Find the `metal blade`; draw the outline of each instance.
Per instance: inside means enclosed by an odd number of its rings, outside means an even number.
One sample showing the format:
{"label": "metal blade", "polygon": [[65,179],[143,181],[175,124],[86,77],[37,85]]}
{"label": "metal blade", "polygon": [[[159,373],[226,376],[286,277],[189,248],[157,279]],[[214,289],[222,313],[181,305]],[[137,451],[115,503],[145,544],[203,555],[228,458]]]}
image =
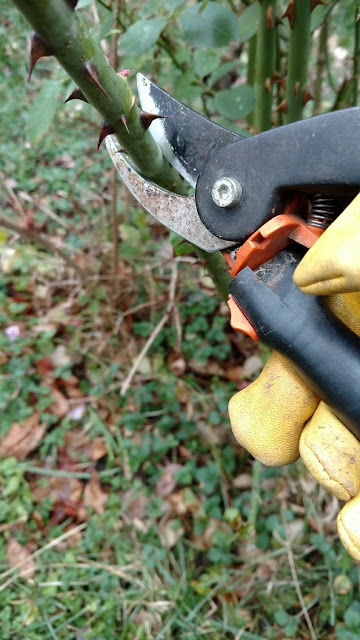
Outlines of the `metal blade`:
{"label": "metal blade", "polygon": [[234,246],[234,242],[221,239],[213,235],[202,223],[198,215],[194,196],[181,196],[168,191],[142,177],[129,163],[123,154],[119,152],[120,146],[115,136],[107,136],[106,141],[107,149],[114,165],[127,187],[142,206],[161,223],[195,245],[208,252],[213,252]]}
{"label": "metal blade", "polygon": [[151,133],[159,145],[166,158],[189,183],[195,187],[201,168],[215,150],[242,139],[240,135],[234,133],[209,120],[172,97],[153,82],[140,73],[137,73],[137,84],[140,101],[143,110],[154,114],[167,115],[172,117],[155,120],[150,127]]}

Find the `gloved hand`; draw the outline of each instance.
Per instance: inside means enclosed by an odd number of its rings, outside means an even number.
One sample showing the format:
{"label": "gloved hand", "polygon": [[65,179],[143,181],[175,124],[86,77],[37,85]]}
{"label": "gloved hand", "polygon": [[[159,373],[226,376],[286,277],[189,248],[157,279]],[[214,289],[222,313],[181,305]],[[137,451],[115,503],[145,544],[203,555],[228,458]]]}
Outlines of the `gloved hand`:
{"label": "gloved hand", "polygon": [[[253,456],[270,467],[289,464],[301,456],[309,471],[319,483],[340,499],[347,502],[338,515],[337,524],[340,539],[355,560],[360,561],[360,443],[337,418],[328,406],[319,400],[288,360],[274,351],[258,379],[231,399],[229,405],[230,420],[235,437]],[[326,231],[306,254],[294,273],[294,282],[306,293],[320,295],[337,294],[329,296],[328,303],[334,313],[360,336],[360,193],[342,214]]]}

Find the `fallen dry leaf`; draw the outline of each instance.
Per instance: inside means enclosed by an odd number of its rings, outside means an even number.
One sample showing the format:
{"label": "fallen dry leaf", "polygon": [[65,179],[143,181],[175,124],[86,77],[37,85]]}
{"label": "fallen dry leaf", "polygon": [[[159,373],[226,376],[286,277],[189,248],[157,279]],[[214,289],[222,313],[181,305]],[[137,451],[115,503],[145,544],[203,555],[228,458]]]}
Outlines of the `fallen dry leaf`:
{"label": "fallen dry leaf", "polygon": [[69,409],[69,404],[67,398],[57,389],[54,386],[51,390],[50,395],[53,401],[49,408],[50,413],[51,413],[59,418],[63,417],[68,413]]}
{"label": "fallen dry leaf", "polygon": [[247,473],[242,473],[235,477],[232,481],[232,485],[236,488],[245,490],[251,488],[253,480],[251,475]]}
{"label": "fallen dry leaf", "polygon": [[71,169],[75,167],[75,162],[73,158],[70,154],[66,153],[63,153],[63,154],[59,156],[52,161],[51,165],[55,166],[59,166],[64,168],[67,169]]}
{"label": "fallen dry leaf", "polygon": [[233,382],[237,382],[242,380],[244,376],[244,370],[243,366],[237,365],[229,367],[225,370],[225,376],[228,380]]}
{"label": "fallen dry leaf", "polygon": [[25,578],[29,580],[33,578],[35,574],[35,564],[27,548],[19,543],[14,537],[10,537],[7,546],[6,550],[6,554],[7,562],[10,568],[14,567],[20,562],[26,561],[19,569],[19,575],[23,578]]}
{"label": "fallen dry leaf", "polygon": [[185,447],[184,445],[180,444],[178,448],[178,451],[181,458],[186,461],[191,459],[194,457],[190,450]]}
{"label": "fallen dry leaf", "polygon": [[84,491],[84,506],[92,508],[99,516],[104,513],[108,499],[108,494],[102,489],[99,477],[96,471],[92,471],[91,477],[90,481],[86,485]]}
{"label": "fallen dry leaf", "polygon": [[161,497],[165,497],[169,495],[173,492],[175,488],[177,483],[173,476],[181,469],[182,469],[182,465],[174,463],[170,463],[165,467],[164,472],[159,478],[156,484],[156,495]]}
{"label": "fallen dry leaf", "polygon": [[51,356],[45,356],[42,358],[37,360],[36,363],[36,367],[38,371],[39,374],[44,375],[54,371],[55,367],[50,357]]}
{"label": "fallen dry leaf", "polygon": [[34,449],[35,449],[43,437],[47,426],[39,423],[39,414],[36,410],[29,418],[22,423],[13,423],[8,432],[0,442],[0,457],[15,457],[18,461],[22,460]]}
{"label": "fallen dry leaf", "polygon": [[186,370],[186,362],[182,353],[177,351],[173,351],[168,358],[168,365],[170,369],[174,374],[174,375],[179,377],[183,376]]}
{"label": "fallen dry leaf", "polygon": [[84,397],[84,394],[79,387],[79,379],[75,375],[71,375],[66,378],[62,378],[57,381],[65,390],[68,397],[74,399],[79,399]]}
{"label": "fallen dry leaf", "polygon": [[262,369],[262,361],[258,354],[254,354],[250,356],[246,359],[246,360],[243,367],[243,377],[249,379],[258,371]]}
{"label": "fallen dry leaf", "polygon": [[140,495],[137,497],[132,497],[132,491],[126,491],[123,496],[123,500],[126,506],[125,511],[127,515],[134,519],[135,518],[141,519],[145,517],[146,513],[146,506],[149,499],[144,495]]}
{"label": "fallen dry leaf", "polygon": [[168,521],[161,521],[158,525],[158,530],[160,539],[163,547],[168,548],[173,548],[178,541],[184,534],[184,529],[182,526],[178,526],[178,522],[175,520],[170,520]]}
{"label": "fallen dry leaf", "polygon": [[193,513],[197,512],[200,506],[200,501],[190,488],[185,488],[180,491],[172,493],[167,499],[167,501],[171,509],[175,514],[179,516],[183,515],[187,513]]}
{"label": "fallen dry leaf", "polygon": [[66,500],[69,500],[75,503],[79,502],[83,488],[83,483],[76,478],[70,477],[50,477],[46,486],[40,486],[36,484],[31,487],[34,498],[39,504],[46,498],[51,498],[55,501],[62,502]]}
{"label": "fallen dry leaf", "polygon": [[259,563],[256,569],[255,573],[258,578],[264,581],[270,581],[271,577],[272,579],[278,568],[278,561],[274,558],[270,558],[263,562]]}
{"label": "fallen dry leaf", "polygon": [[222,366],[218,362],[209,360],[205,362],[201,362],[195,359],[197,358],[193,358],[188,362],[189,367],[194,373],[208,377],[216,376],[223,377],[224,375],[224,370]]}
{"label": "fallen dry leaf", "polygon": [[204,550],[210,549],[214,544],[213,536],[219,531],[222,531],[226,533],[230,533],[230,528],[226,523],[215,518],[210,518],[208,523],[201,535],[193,537],[193,542],[197,549]]}
{"label": "fallen dry leaf", "polygon": [[90,440],[90,436],[81,429],[72,429],[65,434],[65,450],[68,455],[74,457],[94,461],[96,461],[105,456],[107,451],[105,441],[103,436],[97,436]]}
{"label": "fallen dry leaf", "polygon": [[71,356],[69,351],[65,345],[58,345],[54,350],[50,357],[55,367],[59,367],[66,366],[73,363],[72,362]]}

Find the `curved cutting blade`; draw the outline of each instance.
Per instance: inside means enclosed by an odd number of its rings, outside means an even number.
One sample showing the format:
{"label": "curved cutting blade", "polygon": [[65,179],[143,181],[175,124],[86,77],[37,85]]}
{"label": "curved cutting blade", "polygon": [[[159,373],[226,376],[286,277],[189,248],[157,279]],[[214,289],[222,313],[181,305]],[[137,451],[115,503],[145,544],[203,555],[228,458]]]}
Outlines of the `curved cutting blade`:
{"label": "curved cutting blade", "polygon": [[212,234],[201,221],[198,214],[194,196],[182,196],[168,191],[140,176],[127,160],[123,154],[119,152],[120,146],[115,136],[107,136],[106,141],[107,149],[114,165],[127,187],[142,206],[148,212],[161,223],[195,245],[208,252],[213,252],[234,246],[234,242],[221,239]]}
{"label": "curved cutting blade", "polygon": [[167,159],[174,167],[194,188],[201,169],[213,152],[236,141],[243,139],[240,135],[234,133],[209,120],[172,97],[157,85],[142,74],[137,73],[137,86],[142,109],[150,113],[171,116],[166,118],[153,121],[150,127],[150,131]]}

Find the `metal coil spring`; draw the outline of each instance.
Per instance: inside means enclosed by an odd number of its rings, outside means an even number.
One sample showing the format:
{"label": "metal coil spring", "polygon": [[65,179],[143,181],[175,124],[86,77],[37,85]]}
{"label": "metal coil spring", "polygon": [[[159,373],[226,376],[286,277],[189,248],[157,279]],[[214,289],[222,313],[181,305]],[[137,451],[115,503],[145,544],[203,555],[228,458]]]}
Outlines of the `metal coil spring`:
{"label": "metal coil spring", "polygon": [[338,214],[337,202],[331,197],[320,194],[316,194],[311,197],[312,210],[306,223],[312,226],[325,229],[331,224]]}

